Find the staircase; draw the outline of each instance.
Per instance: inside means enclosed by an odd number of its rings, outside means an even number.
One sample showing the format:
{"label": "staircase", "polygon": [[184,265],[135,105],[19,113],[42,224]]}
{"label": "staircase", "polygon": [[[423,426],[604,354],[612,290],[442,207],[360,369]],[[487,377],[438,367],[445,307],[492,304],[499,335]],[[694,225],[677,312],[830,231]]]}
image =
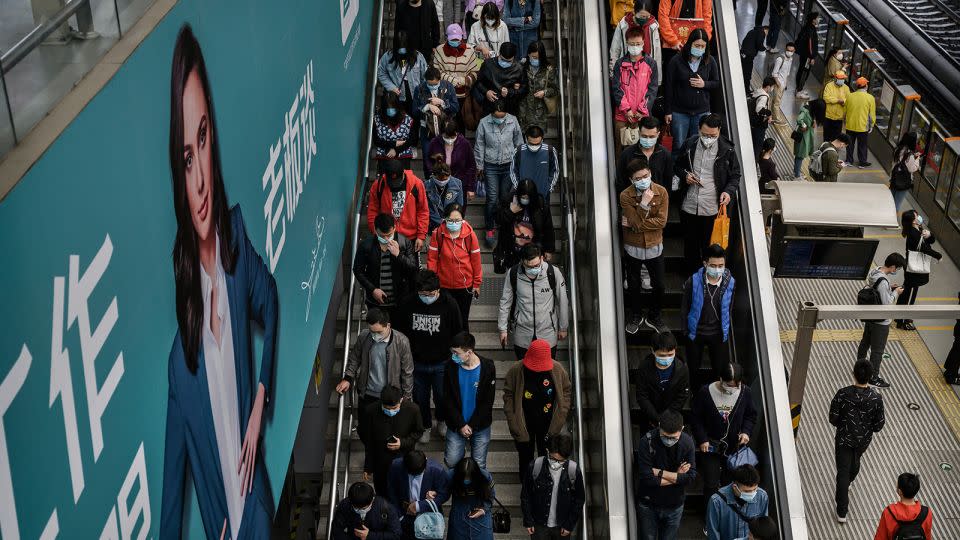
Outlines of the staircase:
{"label": "staircase", "polygon": [[[508,429],[503,409],[502,389],[507,371],[516,361],[512,346],[502,349],[497,328],[498,307],[506,275],[495,274],[493,270],[492,249],[486,246],[482,235],[484,199],[475,199],[468,204],[465,219],[475,227],[481,246],[483,277],[480,296],[471,303],[470,329],[477,339],[477,355],[494,360],[497,374],[497,394],[495,398],[491,440],[487,460],[488,469],[495,481],[497,498],[509,510],[512,521],[511,533],[496,537],[507,539],[527,539],[528,535],[523,527],[520,506],[521,481],[517,471],[517,452]],[[326,530],[329,516],[333,452],[336,442],[339,395],[333,394],[329,398],[330,420],[325,428],[327,435],[327,454],[319,497],[319,505],[314,516],[316,539],[327,538]],[[340,378],[344,349],[355,341],[357,331],[366,326],[363,322],[362,296],[358,286],[354,305],[348,307],[345,299],[338,315],[337,351],[331,377]],[[342,498],[346,488],[362,476],[363,446],[354,431],[349,439],[344,437],[338,474],[340,484],[338,497]],[[553,263],[565,267],[568,244],[562,222],[561,196],[554,192],[549,201],[559,249]],[[381,55],[392,42],[395,1],[385,0],[384,8]],[[430,443],[417,445],[432,459],[443,463],[444,441],[432,433]],[[560,151],[558,119],[555,115],[546,126],[545,142],[557,148],[561,160],[567,159]],[[551,60],[555,59],[556,44],[554,30],[546,30],[542,37]],[[560,342],[556,359],[570,371],[569,357],[566,342]],[[556,28],[553,0],[548,0],[543,15],[547,20],[547,28]],[[412,165],[414,172],[423,179],[422,162],[419,155]],[[352,320],[349,341],[345,335],[348,314]],[[374,179],[376,166],[371,158],[369,165],[369,176]],[[369,233],[363,220],[359,236],[366,237]],[[344,420],[345,427],[350,414],[348,406]],[[347,472],[346,486],[342,485],[345,467]],[[425,250],[421,257],[422,266],[426,265]],[[575,410],[571,410],[568,423],[572,423]],[[473,142],[473,132],[467,132],[466,136]],[[563,267],[564,276],[569,280],[569,272]]]}

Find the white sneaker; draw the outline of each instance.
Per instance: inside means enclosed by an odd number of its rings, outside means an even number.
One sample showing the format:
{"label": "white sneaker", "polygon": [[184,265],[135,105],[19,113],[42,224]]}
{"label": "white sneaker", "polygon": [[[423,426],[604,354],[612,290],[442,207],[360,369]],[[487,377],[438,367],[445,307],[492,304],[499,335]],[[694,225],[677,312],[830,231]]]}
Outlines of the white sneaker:
{"label": "white sneaker", "polygon": [[838,513],[836,516],[837,521],[839,524],[843,524],[847,523],[848,519],[846,516],[840,516]]}

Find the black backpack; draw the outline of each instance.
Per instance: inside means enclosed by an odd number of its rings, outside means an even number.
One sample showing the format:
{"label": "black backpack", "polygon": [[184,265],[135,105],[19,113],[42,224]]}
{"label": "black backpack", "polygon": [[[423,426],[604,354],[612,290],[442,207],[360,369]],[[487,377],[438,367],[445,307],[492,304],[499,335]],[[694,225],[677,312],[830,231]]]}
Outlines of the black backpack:
{"label": "black backpack", "polygon": [[898,526],[893,536],[893,540],[927,540],[928,538],[922,526],[928,515],[929,510],[926,506],[922,506],[918,515],[914,520],[908,521],[902,521],[897,519],[888,505],[887,510],[896,522]]}
{"label": "black backpack", "polygon": [[[758,113],[756,107],[758,96],[751,96],[747,99],[748,105],[749,121],[751,128],[757,128],[766,127],[768,123],[767,121],[771,114],[768,108],[762,108]],[[768,106],[769,104],[769,96],[768,98]]]}
{"label": "black backpack", "polygon": [[899,160],[893,167],[891,172],[890,187],[891,189],[900,191],[912,189],[913,185],[913,180],[912,175],[907,168],[904,160]]}
{"label": "black backpack", "polygon": [[[857,305],[883,305],[877,287],[881,281],[886,281],[886,278],[880,278],[872,285],[865,286],[861,288],[857,295]],[[878,322],[884,319],[860,319],[864,322]]]}

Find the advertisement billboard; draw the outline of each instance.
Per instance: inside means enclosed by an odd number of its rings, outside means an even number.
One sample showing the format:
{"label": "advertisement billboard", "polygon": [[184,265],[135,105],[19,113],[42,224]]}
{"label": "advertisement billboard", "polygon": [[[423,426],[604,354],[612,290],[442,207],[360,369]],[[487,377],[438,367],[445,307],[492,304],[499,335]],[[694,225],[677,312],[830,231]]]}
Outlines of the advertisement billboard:
{"label": "advertisement billboard", "polygon": [[372,4],[364,0],[266,2],[251,0],[180,0],[0,204],[0,246],[3,252],[0,332],[0,538],[260,538],[268,536],[290,456],[345,237],[363,137]]}

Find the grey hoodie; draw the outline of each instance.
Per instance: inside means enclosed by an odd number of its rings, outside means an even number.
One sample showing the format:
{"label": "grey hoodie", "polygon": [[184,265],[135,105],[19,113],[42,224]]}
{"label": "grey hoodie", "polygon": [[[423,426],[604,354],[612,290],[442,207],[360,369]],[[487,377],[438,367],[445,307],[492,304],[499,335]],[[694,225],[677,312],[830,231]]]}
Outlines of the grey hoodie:
{"label": "grey hoodie", "polygon": [[[515,325],[512,330],[515,345],[526,349],[534,338],[547,340],[552,347],[556,345],[558,330],[567,331],[569,320],[567,291],[563,274],[558,267],[554,267],[555,280],[558,291],[551,290],[548,274],[549,263],[543,262],[537,278],[531,279],[522,268],[518,270],[515,315]],[[508,331],[510,313],[515,293],[508,272],[499,306],[498,329],[502,332]]]}
{"label": "grey hoodie", "polygon": [[[868,285],[873,286],[878,279],[885,280],[876,287],[881,300],[881,304],[886,305],[892,305],[896,303],[897,299],[897,294],[892,290],[890,279],[892,277],[886,274],[878,267],[871,271],[867,279]],[[876,323],[877,324],[889,325],[891,322],[890,318]]]}

